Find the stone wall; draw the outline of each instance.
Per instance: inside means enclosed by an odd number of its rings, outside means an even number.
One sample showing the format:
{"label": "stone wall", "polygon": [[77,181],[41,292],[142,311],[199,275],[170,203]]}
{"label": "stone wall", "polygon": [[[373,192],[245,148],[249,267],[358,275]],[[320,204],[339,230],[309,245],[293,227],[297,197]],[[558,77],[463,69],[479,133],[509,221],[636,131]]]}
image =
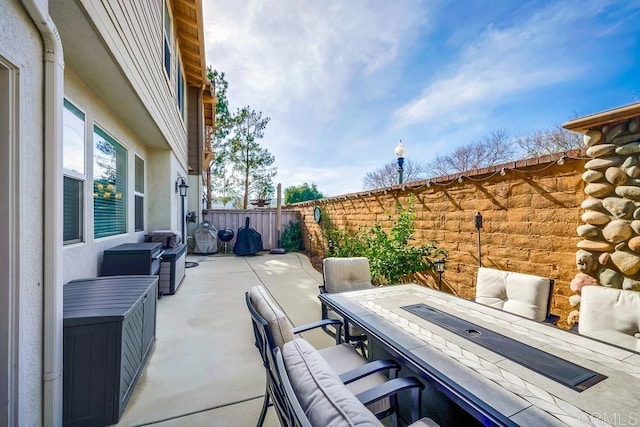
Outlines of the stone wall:
{"label": "stone wall", "polygon": [[[369,228],[378,220],[385,228],[390,226],[389,213],[393,213],[398,201],[406,207],[409,195],[415,195],[416,231],[417,244],[425,244],[433,240],[449,252],[442,282],[463,298],[474,298],[476,276],[478,265],[478,234],[474,225],[474,217],[478,211],[483,215],[484,223],[480,233],[482,266],[549,277],[556,280],[551,311],[561,317],[560,326],[565,321],[572,308],[569,302],[571,292],[569,284],[576,274],[576,246],[580,240],[575,231],[580,224],[581,204],[585,198],[582,177],[585,161],[581,152],[571,152],[564,155],[545,156],[466,173],[460,182],[459,175],[442,177],[428,181],[420,181],[294,205],[302,214],[305,245],[309,246],[308,236],[312,237],[312,251],[324,253],[328,244],[322,236],[322,223],[315,223],[313,212],[314,206],[320,206],[325,217],[329,217],[336,226],[356,230],[360,227]],[[437,276],[433,274],[415,278],[434,287]]]}
{"label": "stone wall", "polygon": [[571,290],[577,294],[571,297],[571,303],[577,309],[571,314],[577,318],[581,288],[586,285],[598,285],[640,291],[640,169],[638,162],[640,155],[640,118],[635,118],[595,124],[586,131],[584,138],[587,155],[593,158],[585,164],[586,171],[582,175],[585,185],[586,198],[581,205],[584,211],[581,217],[583,224],[576,229],[580,238],[576,260],[579,271],[570,284]]}

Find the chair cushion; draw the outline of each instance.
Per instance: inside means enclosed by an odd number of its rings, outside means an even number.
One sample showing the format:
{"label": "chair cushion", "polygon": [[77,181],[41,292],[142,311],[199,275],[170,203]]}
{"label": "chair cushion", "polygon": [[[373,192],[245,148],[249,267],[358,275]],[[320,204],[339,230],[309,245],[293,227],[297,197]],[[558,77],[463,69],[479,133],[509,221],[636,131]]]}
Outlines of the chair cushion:
{"label": "chair cushion", "polygon": [[581,291],[581,297],[578,327],[579,333],[636,351],[640,351],[640,292],[635,291],[618,289],[601,286],[584,286]]}
{"label": "chair cushion", "polygon": [[[339,375],[364,365],[369,362],[363,357],[349,344],[343,342],[343,344],[332,346],[318,350],[320,354],[327,362],[335,372]],[[346,385],[347,389],[355,395],[384,383],[388,380],[382,373],[375,373],[350,383]],[[389,398],[384,398],[366,406],[369,410],[375,414],[380,414],[390,408],[390,402]]]}
{"label": "chair cushion", "polygon": [[374,426],[379,427],[381,424],[373,414],[349,391],[323,357],[309,344],[305,340],[298,338],[285,344],[283,348],[283,357],[287,372],[296,395],[312,426]]}
{"label": "chair cushion", "polygon": [[332,257],[323,259],[323,271],[325,288],[327,292],[332,293],[372,288],[369,262],[366,257],[361,257],[343,258]]}
{"label": "chair cushion", "polygon": [[281,349],[286,342],[293,340],[292,326],[285,314],[271,298],[265,287],[260,285],[251,288],[249,294],[251,302],[256,310],[264,319],[268,324],[273,336],[274,344]]}
{"label": "chair cushion", "polygon": [[[349,335],[352,337],[358,337],[364,335],[365,331],[361,328],[353,323],[354,322],[349,322]],[[332,319],[336,319],[342,321],[344,320],[343,316],[338,315],[336,312],[331,309],[327,308],[327,318]]]}
{"label": "chair cushion", "polygon": [[538,321],[544,321],[546,317],[549,293],[551,288],[550,279],[531,275],[479,267],[476,288],[476,302],[497,308]]}

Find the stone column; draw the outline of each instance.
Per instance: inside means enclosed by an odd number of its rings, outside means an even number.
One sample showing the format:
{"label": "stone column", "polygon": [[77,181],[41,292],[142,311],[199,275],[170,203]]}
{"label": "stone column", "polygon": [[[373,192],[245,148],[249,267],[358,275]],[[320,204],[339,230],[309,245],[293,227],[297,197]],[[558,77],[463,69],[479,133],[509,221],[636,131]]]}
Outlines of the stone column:
{"label": "stone column", "polygon": [[570,325],[577,319],[581,288],[588,285],[596,285],[640,291],[640,103],[575,120],[565,124],[565,128],[584,133],[584,142],[587,148],[586,153],[591,159],[585,165],[586,170],[582,176],[585,186],[586,197],[581,206],[583,210],[581,217],[583,224],[577,227],[577,233],[583,239],[577,244],[576,263],[578,271],[570,286],[575,295],[570,297],[570,303],[577,309],[568,316]]}

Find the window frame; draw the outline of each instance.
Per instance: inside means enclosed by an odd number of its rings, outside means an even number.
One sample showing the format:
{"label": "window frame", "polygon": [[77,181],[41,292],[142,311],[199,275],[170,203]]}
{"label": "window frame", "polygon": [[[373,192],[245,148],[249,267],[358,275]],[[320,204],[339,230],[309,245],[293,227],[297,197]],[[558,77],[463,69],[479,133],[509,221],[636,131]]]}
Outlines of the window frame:
{"label": "window frame", "polygon": [[[128,210],[128,160],[129,152],[128,147],[121,142],[116,138],[102,126],[94,121],[92,134],[93,156],[93,229],[94,233],[93,236],[95,240],[100,239],[127,234],[129,217]],[[96,228],[98,218],[96,202],[98,191],[103,189],[97,187],[96,181],[100,178],[96,176],[97,170],[96,164],[97,150],[97,145],[96,134],[106,141],[113,145],[115,150],[114,157],[116,181],[114,185],[115,187],[114,200],[120,199],[122,202],[115,202],[114,214],[118,214],[122,217],[119,221],[123,224],[115,224],[113,232],[103,233],[97,233]],[[122,157],[118,159],[118,146],[119,146]],[[124,170],[118,170],[118,165],[124,168]],[[120,197],[118,197],[118,188],[120,188]],[[125,181],[119,184],[118,180]],[[107,192],[110,190],[106,189],[102,192]]]}
{"label": "window frame", "polygon": [[[174,43],[174,29],[172,12],[170,11],[169,0],[163,0],[163,22],[162,29],[163,35],[162,54],[164,73],[170,83],[172,80],[172,71],[175,48]],[[168,30],[170,34],[167,34],[167,25],[169,26]]]}
{"label": "window frame", "polygon": [[[86,200],[87,176],[87,114],[74,103],[65,96],[63,99],[63,246],[74,244],[86,242]],[[65,126],[64,115],[67,111],[82,121],[82,150],[83,172],[78,171],[66,168],[64,159],[65,143],[64,130]],[[76,202],[77,210],[75,214],[77,225],[76,237],[65,239],[65,205],[66,195],[64,189],[66,179],[72,180],[77,183],[79,186]]]}
{"label": "window frame", "polygon": [[[145,203],[145,179],[146,167],[145,161],[139,154],[134,154],[134,185],[133,189],[134,199],[134,231],[137,232],[144,231],[145,227],[145,211],[144,207]],[[141,192],[138,185],[138,159],[141,163],[142,170],[141,173],[142,180],[141,187],[142,185]],[[137,207],[137,202],[139,198],[142,200],[141,224],[139,221]]]}
{"label": "window frame", "polygon": [[186,83],[182,66],[182,59],[178,56],[176,63],[177,63],[176,70],[176,103],[181,117],[183,121],[185,121],[186,101]]}

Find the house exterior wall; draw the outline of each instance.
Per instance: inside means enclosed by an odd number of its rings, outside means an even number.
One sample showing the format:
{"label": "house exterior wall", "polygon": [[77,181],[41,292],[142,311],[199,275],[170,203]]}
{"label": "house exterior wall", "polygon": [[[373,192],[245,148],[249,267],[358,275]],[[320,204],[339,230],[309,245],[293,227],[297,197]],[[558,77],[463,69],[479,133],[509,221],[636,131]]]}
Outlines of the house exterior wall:
{"label": "house exterior wall", "polygon": [[[163,68],[163,0],[141,0],[133,2],[116,2],[108,0],[80,0],[105,43],[141,101],[145,105],[156,124],[161,130],[167,143],[178,159],[182,168],[187,170],[187,141],[186,124],[188,117],[183,122],[178,111],[175,99],[175,86],[174,73],[169,80]],[[174,70],[178,47],[175,43],[172,58]]]}
{"label": "house exterior wall", "polygon": [[[43,48],[40,35],[20,3],[15,0],[7,0],[0,8],[0,57],[15,67],[17,79],[17,146],[10,148],[17,151],[17,164],[6,158],[2,161],[11,163],[12,169],[2,171],[1,192],[6,195],[14,194],[17,202],[16,211],[19,215],[15,222],[17,228],[17,247],[8,248],[16,260],[17,270],[12,284],[18,306],[13,333],[17,334],[17,373],[12,380],[18,383],[16,395],[9,403],[15,410],[17,418],[14,425],[42,425],[42,415],[43,291],[43,194],[42,190],[43,174],[43,95],[42,91],[43,71]],[[0,374],[5,381],[8,367],[2,366]],[[5,351],[7,342],[1,342],[0,347]],[[8,286],[3,277],[0,281],[3,287]],[[7,235],[2,235],[2,240],[7,244]],[[8,144],[8,140],[2,139],[0,144]],[[8,301],[1,301],[3,310]],[[0,419],[0,425],[6,423],[6,419]],[[1,93],[2,98],[12,94]],[[1,381],[3,387],[7,387],[7,382]],[[6,413],[0,412],[4,418]]]}
{"label": "house exterior wall", "polygon": [[[100,262],[101,255],[104,250],[122,243],[141,241],[144,237],[144,231],[134,232],[134,211],[133,196],[135,177],[134,159],[136,155],[145,161],[146,178],[144,183],[148,185],[149,170],[155,167],[150,163],[152,150],[145,146],[139,135],[137,135],[117,118],[111,107],[104,104],[99,98],[78,76],[73,69],[66,67],[65,72],[65,98],[85,113],[86,145],[85,143],[86,173],[87,181],[85,187],[84,207],[85,215],[85,242],[64,246],[64,264],[63,273],[64,283],[74,279],[99,276]],[[93,210],[93,132],[95,123],[112,136],[123,146],[127,149],[127,193],[128,197],[127,212],[127,234],[94,239],[93,225],[94,221]],[[149,189],[145,194],[150,194],[153,189]]]}
{"label": "house exterior wall", "polygon": [[[386,229],[392,227],[387,215],[392,214],[398,201],[406,208],[410,196],[415,197],[415,244],[419,245],[437,241],[437,246],[448,251],[443,282],[463,298],[474,299],[478,264],[478,234],[475,228],[474,215],[480,211],[485,221],[480,233],[482,266],[553,278],[555,282],[551,311],[561,317],[559,325],[567,327],[566,320],[572,308],[568,298],[572,293],[569,284],[576,272],[575,257],[576,245],[580,240],[575,231],[580,221],[581,203],[584,199],[584,185],[581,178],[585,162],[581,153],[574,153],[574,158],[564,159],[563,166],[556,163],[560,156],[531,159],[530,166],[521,166],[503,176],[494,170],[476,171],[471,178],[458,183],[457,176],[444,177],[428,187],[426,181],[408,183],[404,190],[399,186],[320,200],[298,204],[303,222],[303,239],[305,246],[309,245],[308,235],[312,236],[313,252],[326,253],[328,244],[323,235],[324,221],[318,224],[314,221],[313,208],[320,205],[324,215],[337,227],[353,230],[371,228],[377,220]],[[435,274],[417,275],[414,280],[434,286],[439,278]]]}
{"label": "house exterior wall", "polygon": [[[0,221],[11,226],[0,227],[0,237],[5,245],[0,251],[0,256],[8,261],[0,263],[0,326],[4,332],[0,333],[0,425],[56,425],[61,395],[57,386],[61,383],[58,349],[62,346],[60,329],[50,326],[52,318],[62,319],[59,285],[77,278],[98,276],[103,250],[121,243],[142,240],[146,231],[159,228],[180,229],[180,200],[174,189],[175,178],[187,175],[187,129],[189,110],[182,117],[176,101],[175,73],[167,79],[163,64],[163,0],[125,2],[86,0],[37,0],[29,10],[34,16],[50,14],[52,21],[36,19],[36,25],[20,0],[4,0],[0,9],[0,153]],[[55,156],[45,158],[45,149],[57,151],[57,133],[61,128],[62,87],[57,79],[58,60],[64,53],[64,97],[84,113],[85,133],[84,241],[62,247],[62,280],[57,276],[59,265],[49,254],[63,243],[51,231],[52,219],[47,223],[49,232],[44,231],[45,218],[61,218],[60,202],[51,203],[50,196],[58,198],[57,191],[47,191],[63,172]],[[124,234],[98,239],[93,238],[93,127],[96,123],[127,149],[127,225]],[[135,155],[145,161],[145,230],[135,232]],[[45,73],[45,53],[40,30],[55,38]],[[172,71],[179,56],[179,47],[174,34]],[[185,82],[185,107],[189,105],[190,93]],[[45,135],[45,119],[48,127],[57,132]],[[59,51],[58,32],[64,52]],[[7,121],[15,125],[8,130]]]}
{"label": "house exterior wall", "polygon": [[[176,100],[176,68],[178,59],[178,43],[174,42],[171,79],[165,72],[163,58],[163,24],[164,2],[159,0],[146,0],[139,2],[120,2],[89,0],[77,0],[82,13],[64,1],[53,0],[51,13],[61,22],[63,45],[72,49],[64,56],[69,58],[65,75],[65,97],[86,114],[87,152],[85,219],[85,240],[81,243],[65,246],[64,271],[64,282],[74,279],[99,275],[103,251],[118,244],[143,240],[145,232],[134,231],[134,160],[136,155],[145,161],[145,231],[160,229],[181,230],[181,199],[174,189],[177,177],[187,177],[187,125],[192,127],[203,126],[197,115],[191,119],[188,106],[194,102],[198,102],[197,91],[185,89],[185,116],[181,117]],[[94,122],[98,124],[127,149],[128,169],[128,191],[127,230],[125,234],[98,239],[93,239],[93,202],[91,193],[93,172],[92,131]],[[99,42],[93,52],[78,52],[87,47],[75,44],[76,33],[81,28],[77,21],[79,17],[90,20],[90,25],[81,31],[93,31]],[[142,109],[126,111],[127,106],[138,104]],[[198,192],[199,185],[191,186],[190,192]],[[111,58],[108,64],[103,63],[105,55]],[[109,72],[108,68],[121,71],[116,73]]]}

